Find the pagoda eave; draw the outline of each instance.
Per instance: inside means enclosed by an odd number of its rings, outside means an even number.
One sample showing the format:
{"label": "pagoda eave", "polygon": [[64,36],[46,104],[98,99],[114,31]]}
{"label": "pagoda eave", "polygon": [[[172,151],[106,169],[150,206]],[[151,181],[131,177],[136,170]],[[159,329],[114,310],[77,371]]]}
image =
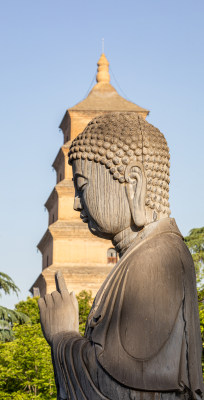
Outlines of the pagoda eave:
{"label": "pagoda eave", "polygon": [[40,251],[42,254],[44,249],[50,241],[51,239],[52,241],[52,235],[49,229],[49,227],[38,244],[37,247]]}
{"label": "pagoda eave", "polygon": [[70,141],[66,143],[60,148],[60,149],[52,165],[52,166],[55,170],[56,172],[57,170],[57,169],[64,156],[68,153],[69,148],[71,144],[71,141]]}
{"label": "pagoda eave", "polygon": [[57,184],[56,185],[52,191],[45,204],[44,205],[49,212],[56,201],[58,197],[58,195],[70,195],[74,196],[74,187],[72,181],[70,183],[69,181],[64,179],[65,180],[61,181]]}

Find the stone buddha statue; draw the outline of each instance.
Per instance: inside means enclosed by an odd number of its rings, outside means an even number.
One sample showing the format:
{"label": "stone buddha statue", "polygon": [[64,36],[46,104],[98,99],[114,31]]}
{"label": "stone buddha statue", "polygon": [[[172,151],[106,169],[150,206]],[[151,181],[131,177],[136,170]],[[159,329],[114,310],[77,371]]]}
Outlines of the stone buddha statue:
{"label": "stone buddha statue", "polygon": [[93,234],[111,240],[121,258],[106,279],[97,294],[87,321],[85,337],[78,334],[78,307],[74,293],[69,294],[62,275],[57,272],[56,279],[57,290],[39,300],[42,328],[46,339],[51,346],[55,377],[58,393],[58,399],[89,400],[150,400],[201,399],[203,390],[203,383],[201,367],[201,342],[194,266],[191,256],[173,219],[169,218],[169,150],[163,134],[137,114],[131,113],[115,113],[95,118],[72,143],[69,154],[69,161],[73,168],[73,178],[76,192],[74,206]]}

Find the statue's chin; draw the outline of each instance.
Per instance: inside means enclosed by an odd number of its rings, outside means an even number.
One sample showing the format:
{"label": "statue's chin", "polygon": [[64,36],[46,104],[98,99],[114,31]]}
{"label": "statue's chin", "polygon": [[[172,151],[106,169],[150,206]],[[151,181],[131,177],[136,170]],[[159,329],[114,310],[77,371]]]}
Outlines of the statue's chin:
{"label": "statue's chin", "polygon": [[89,220],[88,222],[88,226],[91,233],[96,236],[102,238],[110,240],[112,240],[112,239],[114,235],[109,234],[105,232],[103,232],[103,231],[93,220]]}

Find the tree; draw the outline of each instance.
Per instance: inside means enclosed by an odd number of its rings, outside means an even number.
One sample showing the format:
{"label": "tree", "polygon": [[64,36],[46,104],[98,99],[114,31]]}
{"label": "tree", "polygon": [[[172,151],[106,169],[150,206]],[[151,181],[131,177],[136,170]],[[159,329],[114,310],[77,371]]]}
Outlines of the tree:
{"label": "tree", "polygon": [[12,329],[14,340],[8,343],[0,343],[0,398],[10,399],[40,399],[44,400],[51,399],[56,399],[56,390],[52,365],[50,348],[44,338],[41,330],[39,310],[37,302],[38,298],[29,298],[25,301],[20,301],[15,307],[14,311],[23,315],[27,314],[27,322],[22,324],[16,323]]}
{"label": "tree", "polygon": [[204,288],[204,284],[203,280],[204,276],[204,227],[200,227],[202,228],[196,228],[192,229],[189,233],[189,235],[184,238],[185,242],[189,249],[191,253],[192,257],[194,261],[196,273],[197,281],[197,285],[200,291]]}
{"label": "tree", "polygon": [[[14,341],[6,343],[0,343],[0,399],[19,400],[40,399],[44,400],[51,399],[56,399],[56,390],[50,348],[44,338],[41,330],[39,310],[37,302],[38,298],[29,298],[25,301],[20,301],[15,307],[14,312],[18,312],[27,315],[28,321],[23,324],[14,324],[13,333]],[[92,299],[91,292],[82,291],[77,297],[79,304],[79,315],[80,333],[84,334],[85,323],[90,310]]]}
{"label": "tree", "polygon": [[16,311],[27,315],[29,318],[32,324],[40,323],[40,316],[38,304],[37,299],[38,301],[38,297],[30,298],[29,296],[26,301],[21,301],[17,304],[15,305],[15,309]]}
{"label": "tree", "polygon": [[5,307],[0,306],[0,341],[5,342],[12,341],[14,337],[12,329],[14,325],[14,323],[22,324],[29,321],[29,317],[21,312],[15,311],[17,310],[12,310],[8,309]]}
{"label": "tree", "polygon": [[13,342],[0,344],[0,374],[1,378],[0,383],[0,398],[9,399],[40,399],[44,400],[51,399],[56,399],[56,389],[50,351],[50,347],[45,340],[42,333],[40,323],[33,324],[29,323],[27,324],[19,325],[15,325],[13,329],[15,338]]}
{"label": "tree", "polygon": [[[5,307],[1,306],[0,307],[0,341],[9,341],[13,340],[13,335],[12,328],[15,322],[21,324],[27,322],[29,319],[26,315],[19,310],[11,310]],[[19,289],[15,284],[13,280],[6,274],[2,272],[0,272],[0,290],[4,291],[5,294],[9,294],[13,292],[18,295]],[[1,297],[1,293],[0,291],[0,295]]]}
{"label": "tree", "polygon": [[[18,295],[19,291],[20,291],[19,289],[15,284],[13,280],[6,274],[2,272],[0,272],[0,290],[3,290],[5,294],[10,294],[11,292],[11,291]],[[1,291],[0,293],[0,298],[1,296]]]}
{"label": "tree", "polygon": [[196,272],[197,284],[198,301],[201,333],[203,348],[202,364],[203,370],[203,378],[204,376],[204,227],[199,228],[195,228],[190,231],[188,236],[184,238],[185,241],[191,253],[194,263]]}
{"label": "tree", "polygon": [[88,291],[83,290],[76,296],[79,304],[79,330],[82,336],[83,335],[84,335],[85,328],[87,319],[90,311],[93,299],[92,300],[92,295],[91,291],[86,292]]}

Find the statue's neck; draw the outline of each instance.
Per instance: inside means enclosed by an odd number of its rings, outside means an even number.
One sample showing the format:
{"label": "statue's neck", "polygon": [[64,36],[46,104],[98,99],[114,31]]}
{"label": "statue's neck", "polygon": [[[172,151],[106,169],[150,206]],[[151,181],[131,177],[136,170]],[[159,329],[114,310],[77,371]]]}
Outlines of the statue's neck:
{"label": "statue's neck", "polygon": [[113,245],[114,245],[116,250],[119,254],[120,258],[123,255],[134,242],[139,234],[143,239],[153,232],[161,221],[157,220],[159,221],[151,222],[143,227],[142,228],[138,228],[134,225],[131,226],[127,228],[115,235],[115,236],[112,240]]}
{"label": "statue's neck", "polygon": [[138,233],[141,229],[137,228],[135,225],[129,227],[115,235],[112,241],[113,245],[114,245],[116,250],[119,254],[120,258],[122,256],[131,245],[137,237]]}

